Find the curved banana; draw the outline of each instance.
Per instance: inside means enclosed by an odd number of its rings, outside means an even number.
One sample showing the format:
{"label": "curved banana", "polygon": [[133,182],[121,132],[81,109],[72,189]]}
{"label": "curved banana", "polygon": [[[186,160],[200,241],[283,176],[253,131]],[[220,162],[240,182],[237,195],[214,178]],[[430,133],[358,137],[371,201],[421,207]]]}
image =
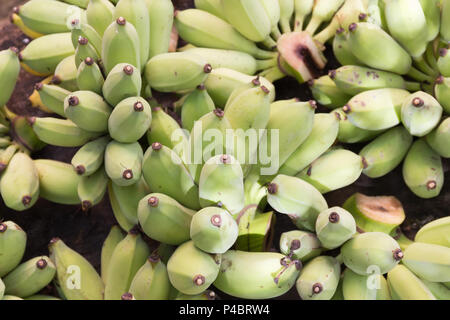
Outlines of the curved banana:
{"label": "curved banana", "polygon": [[104,240],[101,251],[101,277],[104,282],[106,282],[108,269],[114,250],[118,244],[125,238],[125,235],[119,226],[115,225],[111,227],[111,228],[106,239]]}
{"label": "curved banana", "polygon": [[450,217],[446,217],[437,219],[424,225],[417,233],[414,240],[417,242],[435,244],[443,246],[450,247]]}
{"label": "curved banana", "polygon": [[0,82],[0,86],[2,89],[0,92],[0,106],[3,106],[7,103],[11,96],[15,87],[19,74],[20,70],[20,66],[18,48],[12,47],[6,50],[0,51],[0,75],[1,73]]}
{"label": "curved banana", "polygon": [[94,173],[88,176],[83,176],[80,180],[77,191],[78,191],[78,196],[80,200],[81,206],[83,211],[86,211],[101,202],[106,192],[107,188],[108,181],[108,177],[103,167],[102,167]]}
{"label": "curved banana", "polygon": [[169,51],[171,41],[172,29],[174,18],[174,7],[171,0],[145,0],[147,6],[150,19],[150,30],[149,34],[150,40],[149,54],[148,57],[151,58],[159,54],[170,52]]}
{"label": "curved banana", "polygon": [[132,185],[136,183],[141,179],[142,169],[143,150],[138,142],[130,143],[122,143],[112,140],[107,146],[105,150],[105,169],[107,174],[115,184],[123,187]]}
{"label": "curved banana", "polygon": [[141,76],[139,70],[131,64],[123,63],[119,63],[112,68],[105,80],[102,89],[103,95],[106,100],[110,105],[114,107],[120,102],[129,97],[139,96],[140,92],[141,92],[142,82]]}
{"label": "curved banana", "polygon": [[27,236],[23,229],[12,221],[5,221],[0,223],[0,277],[4,276],[14,269],[21,261],[25,251],[27,239]]}

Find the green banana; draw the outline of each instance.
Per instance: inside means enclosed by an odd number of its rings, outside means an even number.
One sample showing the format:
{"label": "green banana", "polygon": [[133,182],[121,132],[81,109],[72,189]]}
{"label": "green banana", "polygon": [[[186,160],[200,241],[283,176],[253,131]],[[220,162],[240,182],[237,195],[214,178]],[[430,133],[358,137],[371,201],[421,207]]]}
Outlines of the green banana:
{"label": "green banana", "polygon": [[237,214],[245,207],[244,190],[244,177],[241,166],[236,159],[229,155],[224,154],[214,156],[205,162],[200,174],[199,183],[199,202],[202,207],[214,206],[217,205],[224,208],[233,215]]}
{"label": "green banana", "polygon": [[386,32],[378,26],[374,24],[363,22],[358,23],[352,23],[349,27],[349,36],[348,40],[349,48],[354,56],[363,63],[372,68],[388,71],[400,74],[406,74],[410,69],[412,60],[408,52],[404,49]]}
{"label": "green banana", "polygon": [[279,174],[267,187],[267,200],[271,207],[278,212],[289,215],[298,228],[302,229],[306,229],[311,231],[315,230],[315,225],[317,217],[320,213],[328,208],[327,202],[320,193],[320,192],[307,182],[295,177],[292,177]]}
{"label": "green banana", "polygon": [[350,269],[345,269],[344,276],[342,282],[342,287],[343,295],[345,300],[391,300],[391,298],[387,282],[385,278],[381,275],[377,274],[366,276],[360,275],[354,272]]}
{"label": "green banana", "polygon": [[303,26],[307,17],[312,13],[313,6],[314,4],[314,0],[294,0],[294,8],[295,16],[294,27],[294,31],[301,31],[303,30]]}
{"label": "green banana", "polygon": [[128,231],[138,224],[138,205],[140,200],[150,192],[143,178],[136,183],[129,186],[120,186],[111,182],[108,185],[108,191],[111,204],[115,218],[124,230]]}
{"label": "green banana", "polygon": [[64,112],[68,119],[75,123],[81,130],[103,133],[108,131],[108,119],[111,113],[111,108],[104,100],[102,96],[90,91],[76,91],[65,97],[64,104]]}
{"label": "green banana", "polygon": [[440,0],[419,0],[422,9],[425,16],[427,28],[427,41],[431,41],[435,39],[439,34],[441,19],[440,4]]}
{"label": "green banana", "polygon": [[343,205],[343,208],[352,214],[355,219],[358,229],[363,232],[382,232],[389,234],[405,220],[405,213],[401,202],[395,196],[367,196],[360,193],[356,193],[348,198]]}
{"label": "green banana", "polygon": [[104,296],[105,300],[120,300],[122,295],[127,292],[128,292],[133,279],[138,271],[145,262],[150,253],[149,248],[142,238],[138,231],[131,230],[123,240],[117,244],[110,259],[107,271],[107,277],[105,283],[105,287]]}
{"label": "green banana", "polygon": [[325,153],[296,175],[311,184],[322,193],[325,193],[342,188],[355,182],[359,177],[365,165],[364,164],[362,157],[350,151],[343,149],[331,149]]}
{"label": "green banana", "polygon": [[119,0],[115,7],[114,14],[114,18],[122,17],[125,19],[135,27],[139,40],[139,47],[140,65],[143,66],[147,61],[149,57],[150,47],[150,41],[151,37],[149,37],[150,31],[151,29],[149,12],[148,10],[146,0]]}
{"label": "green banana", "polygon": [[63,295],[67,300],[103,300],[104,285],[100,277],[94,267],[81,255],[69,247],[59,238],[53,238],[49,244],[50,258],[56,266],[56,278]]}
{"label": "green banana", "polygon": [[127,22],[125,18],[119,17],[107,27],[104,33],[102,41],[102,51],[101,55],[106,75],[108,75],[115,66],[120,63],[126,63],[131,65],[140,70],[141,68],[141,62],[139,44],[139,37],[135,28],[132,24]]}
{"label": "green banana", "polygon": [[437,64],[440,74],[445,77],[450,77],[450,56],[449,49],[445,48],[441,48],[439,51],[439,57],[437,60]]}
{"label": "green banana", "polygon": [[112,226],[108,235],[104,241],[102,246],[101,253],[101,277],[104,283],[105,281],[106,283],[108,268],[110,264],[111,258],[116,247],[125,237],[124,233],[118,225]]}
{"label": "green banana", "polygon": [[78,187],[78,194],[81,204],[83,211],[86,211],[101,202],[106,192],[107,188],[108,181],[108,177],[103,167],[102,167],[92,174],[88,176],[83,176],[80,180]]}
{"label": "green banana", "polygon": [[218,276],[214,282],[214,286],[227,294],[237,297],[247,299],[266,299],[280,296],[290,290],[294,285],[301,268],[301,263],[297,260],[293,260],[279,253],[273,252],[251,252],[228,250],[222,257],[222,262]]}
{"label": "green banana", "polygon": [[115,9],[114,5],[107,0],[90,0],[88,5],[86,9],[87,23],[92,26],[101,37],[104,35],[105,31],[109,25],[113,22],[113,18],[114,10]]}
{"label": "green banana", "polygon": [[424,225],[417,233],[415,237],[415,241],[417,242],[434,244],[443,246],[450,247],[450,239],[449,235],[450,227],[450,217],[446,217],[437,219]]}
{"label": "green banana", "polygon": [[[153,107],[152,110],[152,121],[149,129],[147,133],[147,140],[149,145],[158,142],[167,147],[173,150],[179,154],[176,147],[179,142],[174,135],[181,130],[180,126],[176,120],[168,114],[160,107]],[[185,136],[181,136],[182,142],[187,142],[187,137]]]}
{"label": "green banana", "polygon": [[281,253],[294,259],[300,260],[304,263],[313,258],[320,255],[322,251],[321,243],[315,234],[313,233],[297,230],[281,233],[280,242],[280,249]]}
{"label": "green banana", "polygon": [[343,4],[345,0],[316,0],[313,7],[312,11],[312,15],[310,20],[305,30],[311,34],[315,34],[316,30],[320,27],[321,24],[327,22],[331,20],[336,12]]}
{"label": "green banana", "polygon": [[178,247],[169,259],[167,266],[168,273],[171,284],[179,291],[184,294],[191,295],[199,294],[206,290],[216,279],[219,273],[219,269],[221,265],[221,255],[213,255],[206,253],[195,247],[193,241],[187,241]]}
{"label": "green banana", "polygon": [[110,116],[108,122],[109,134],[116,141],[124,143],[132,143],[138,141],[147,131],[150,127],[152,119],[152,111],[150,106],[147,101],[139,97],[131,97],[123,100],[118,104],[116,106]]}
{"label": "green banana", "polygon": [[269,91],[269,97],[270,101],[275,101],[275,89],[272,83],[263,77],[258,77],[256,78],[232,69],[224,68],[219,68],[217,69],[213,69],[207,78],[204,84],[208,93],[217,107],[224,107],[226,104],[231,93],[237,88],[243,85],[251,83],[257,79],[262,86],[266,87]]}
{"label": "green banana", "polygon": [[0,277],[4,276],[17,267],[22,259],[26,248],[27,236],[23,229],[12,221],[4,221],[0,223]]}
{"label": "green banana", "polygon": [[373,69],[355,65],[345,65],[337,69],[330,71],[330,76],[333,80],[338,88],[347,94],[353,96],[358,94],[364,91],[389,87],[390,88],[406,89],[406,83],[402,77],[394,73]]}
{"label": "green banana", "polygon": [[370,130],[362,129],[352,124],[349,120],[347,114],[343,110],[343,108],[339,108],[332,111],[339,119],[339,130],[337,140],[344,143],[355,143],[369,141],[371,140],[384,131],[385,130]]}
{"label": "green banana", "polygon": [[137,272],[131,283],[129,291],[134,296],[136,300],[168,300],[171,288],[171,287],[166,266],[157,254],[152,254],[141,268]]}
{"label": "green banana", "polygon": [[76,80],[78,88],[81,90],[86,90],[91,91],[98,94],[102,94],[102,88],[104,83],[104,79],[100,68],[91,57],[87,57],[80,65],[78,68]]}
{"label": "green banana", "polygon": [[412,143],[413,138],[405,128],[401,126],[397,126],[397,127],[390,129],[375,139],[364,147],[359,154],[363,159],[365,166],[363,170],[364,174],[371,178],[376,178],[381,177],[392,171],[399,165],[406,155]]}
{"label": "green banana", "polygon": [[[268,0],[259,0],[259,1],[262,5],[269,19],[272,37],[276,39],[277,38],[281,35],[278,26],[278,24],[281,18],[281,9],[278,1]],[[271,42],[271,37],[267,36],[264,40],[265,45],[266,43],[270,44]]]}
{"label": "green banana", "polygon": [[155,141],[145,153],[142,166],[143,170],[143,175],[152,192],[161,192],[173,198],[185,206],[191,209],[199,209],[199,205],[198,188],[182,161],[175,152],[167,147]]}
{"label": "green banana", "polygon": [[23,51],[19,54],[19,58],[22,64],[26,69],[31,71],[40,75],[49,75],[55,72],[55,70],[59,63],[65,58],[74,54],[75,52],[71,39],[71,34],[67,32],[65,33],[58,33],[46,35],[38,38],[31,41]]}
{"label": "green banana", "polygon": [[75,52],[75,64],[77,69],[78,69],[80,65],[85,59],[89,57],[96,61],[96,62],[100,60],[95,48],[89,43],[88,39],[80,36],[78,39],[78,41]]}
{"label": "green banana", "polygon": [[198,47],[203,47],[241,51],[260,59],[269,59],[274,57],[275,53],[263,50],[257,47],[255,43],[241,35],[238,31],[234,29],[232,25],[208,12],[197,9],[189,9],[181,11],[177,11],[175,17],[175,25],[181,38],[190,43]]}
{"label": "green banana", "polygon": [[354,96],[343,109],[351,123],[360,128],[372,131],[386,129],[393,127],[400,123],[401,112],[401,108],[404,102],[410,94],[408,91],[402,89],[388,88],[381,88],[362,92]]}
{"label": "green banana", "polygon": [[424,279],[421,279],[422,283],[424,284],[438,300],[450,300],[450,289],[447,288],[444,284],[433,282],[428,281]]}
{"label": "green banana", "polygon": [[52,160],[39,159],[33,161],[36,167],[39,175],[40,196],[45,199],[57,203],[71,205],[79,204],[79,201],[77,189],[81,177],[74,171],[72,166],[66,163]]}
{"label": "green banana", "polygon": [[348,31],[347,33],[344,28],[338,28],[332,44],[333,52],[336,58],[340,64],[344,66],[347,65],[358,65],[362,63],[354,56],[350,47]]}
{"label": "green banana", "polygon": [[48,109],[57,114],[61,116],[65,117],[64,108],[64,100],[71,92],[61,87],[56,85],[52,85],[37,83],[35,86],[36,91],[37,91],[42,102]]}
{"label": "green banana", "polygon": [[110,137],[105,136],[87,143],[76,152],[71,161],[71,163],[77,174],[84,176],[88,176],[94,173],[103,165],[105,148],[110,141]]}
{"label": "green banana", "polygon": [[341,254],[344,264],[354,272],[360,275],[369,275],[374,272],[381,275],[390,271],[397,265],[404,255],[399,246],[399,245],[393,238],[386,234],[381,232],[367,232],[365,233],[357,234],[350,240],[345,243],[341,248]]}
{"label": "green banana", "polygon": [[126,98],[135,96],[139,96],[141,90],[142,84],[142,80],[139,71],[133,66],[129,64],[123,63],[119,63],[110,71],[103,85],[102,89],[103,95],[106,100],[110,105],[115,106],[120,102]]}
{"label": "green banana", "polygon": [[352,237],[356,232],[356,223],[351,213],[340,207],[332,207],[320,213],[317,218],[315,228],[317,236],[322,246],[327,249],[334,249],[339,247]]}
{"label": "green banana", "polygon": [[423,282],[404,266],[402,265],[398,265],[388,273],[387,280],[389,289],[393,300],[437,300],[432,293]]}
{"label": "green banana", "polygon": [[215,108],[213,101],[206,90],[205,85],[199,85],[194,91],[189,94],[183,104],[181,111],[181,120],[183,127],[189,131],[191,131],[194,125],[195,121],[199,120],[202,116],[214,110]]}
{"label": "green banana", "polygon": [[6,287],[5,293],[9,295],[13,295],[24,298],[32,295],[38,292],[50,283],[56,274],[56,268],[52,261],[47,256],[40,256],[29,260],[21,264],[17,267],[5,277],[2,279]]}
{"label": "green banana", "polygon": [[226,20],[226,18],[223,11],[221,0],[196,0],[194,1],[195,5],[195,8],[208,12],[224,20]]}
{"label": "green banana", "polygon": [[331,147],[337,137],[339,129],[339,120],[336,114],[315,114],[314,117],[313,127],[311,132],[307,138],[289,157],[281,167],[278,173],[286,175],[295,175],[297,174]]}
{"label": "green banana", "polygon": [[147,6],[150,19],[150,26],[149,41],[150,45],[149,52],[149,59],[159,54],[166,53],[169,51],[174,15],[174,7],[171,0],[145,0]]}
{"label": "green banana", "polygon": [[337,289],[340,277],[341,270],[339,262],[335,258],[327,256],[319,256],[308,262],[301,272],[296,284],[297,290],[302,300],[330,300],[334,295]]}
{"label": "green banana", "polygon": [[193,89],[205,81],[208,75],[212,70],[211,66],[203,57],[193,54],[188,51],[183,52],[171,52],[157,55],[149,60],[145,67],[145,77],[149,85],[153,88],[159,91],[166,92],[181,91]]}
{"label": "green banana", "polygon": [[450,281],[450,248],[436,244],[422,243],[416,242],[412,244],[405,250],[402,262],[407,268],[421,278],[433,282],[446,282]]}
{"label": "green banana", "polygon": [[134,184],[141,179],[142,169],[143,150],[138,142],[130,143],[122,143],[112,140],[107,146],[105,150],[105,169],[107,174],[116,185],[123,186],[129,186]]}
{"label": "green banana", "polygon": [[401,111],[401,120],[405,128],[414,136],[423,137],[433,130],[438,124],[440,122],[443,110],[438,101],[431,95],[422,91],[418,91],[410,95],[404,102]]}
{"label": "green banana", "polygon": [[320,104],[330,109],[333,109],[341,107],[347,103],[350,99],[352,97],[339,88],[337,86],[334,80],[330,76],[326,75],[316,79],[311,79],[308,83],[313,96],[316,101]]}
{"label": "green banana", "polygon": [[446,0],[442,0],[440,3],[441,5],[441,17],[440,34],[441,38],[443,41],[448,43],[450,40],[450,21],[449,23],[450,15],[450,1]]}
{"label": "green banana", "polygon": [[213,254],[220,254],[224,253],[232,247],[238,236],[238,225],[229,212],[223,209],[215,207],[207,207],[202,209],[193,215],[190,227],[190,236],[196,247],[206,252]]}
{"label": "green banana", "polygon": [[185,207],[169,196],[159,193],[152,193],[140,199],[137,210],[137,215],[141,226],[145,234],[151,238],[166,244],[175,245],[179,245],[190,239],[190,227],[192,218],[195,213],[195,211]]}
{"label": "green banana", "polygon": [[413,193],[422,198],[432,198],[438,196],[442,188],[444,179],[441,157],[428,146],[426,142],[420,139],[415,141],[408,152],[403,164],[403,177],[406,184]]}
{"label": "green banana", "polygon": [[436,80],[434,90],[434,94],[436,98],[439,102],[447,114],[450,114],[450,78],[446,78],[442,76],[439,76]]}
{"label": "green banana", "polygon": [[284,34],[289,33],[292,31],[290,23],[292,18],[293,17],[295,8],[294,7],[294,1],[292,0],[276,0],[279,2],[280,10],[280,19],[279,24],[281,28],[281,32]]}
{"label": "green banana", "polygon": [[78,86],[76,81],[77,75],[77,70],[75,62],[75,55],[73,54],[60,61],[56,67],[54,72],[54,76],[51,78],[51,82],[48,84],[53,84],[58,86],[66,90],[71,91],[78,91]]}
{"label": "green banana", "polygon": [[87,23],[82,23],[79,19],[75,19],[71,21],[71,37],[74,48],[78,47],[78,41],[80,37],[88,39],[89,44],[95,48],[97,56],[101,56],[102,42],[102,38],[94,28],[94,27]]}
{"label": "green banana", "polygon": [[20,69],[20,64],[18,56],[18,48],[12,47],[7,50],[0,51],[0,74],[2,75],[0,79],[0,85],[2,89],[0,95],[0,106],[3,106],[7,103],[11,96],[15,87],[19,75]]}

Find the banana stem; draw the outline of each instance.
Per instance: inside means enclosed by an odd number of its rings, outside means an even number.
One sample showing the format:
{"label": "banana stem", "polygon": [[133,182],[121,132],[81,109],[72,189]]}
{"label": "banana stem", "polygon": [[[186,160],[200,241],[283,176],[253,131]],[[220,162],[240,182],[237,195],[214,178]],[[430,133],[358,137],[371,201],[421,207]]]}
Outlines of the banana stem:
{"label": "banana stem", "polygon": [[279,66],[275,66],[262,72],[260,75],[262,76],[271,82],[272,82],[276,81],[285,77],[285,74],[277,67]]}
{"label": "banana stem", "polygon": [[275,49],[277,45],[277,43],[272,39],[270,35],[266,37],[262,42],[263,45],[268,49]]}
{"label": "banana stem", "polygon": [[425,54],[425,58],[427,63],[435,70],[438,70],[437,62],[436,57],[434,51],[434,46],[433,42],[430,42],[430,43],[427,47]]}
{"label": "banana stem", "polygon": [[256,60],[257,70],[265,70],[273,67],[277,65],[277,58],[273,58],[273,59],[260,60]]}
{"label": "banana stem", "polygon": [[306,31],[310,33],[312,35],[314,35],[316,31],[319,27],[321,25],[322,21],[320,18],[313,16],[312,17],[305,30]]}
{"label": "banana stem", "polygon": [[336,32],[339,27],[339,23],[337,19],[333,19],[329,25],[320,32],[314,36],[314,40],[318,41],[323,44],[324,44],[336,34]]}
{"label": "banana stem", "polygon": [[277,52],[274,52],[261,49],[257,48],[257,49],[254,54],[253,54],[255,58],[262,59],[271,59],[277,56]]}
{"label": "banana stem", "polygon": [[290,22],[288,19],[284,18],[281,18],[279,24],[280,22],[280,25],[282,33],[288,33],[292,31],[291,29]]}
{"label": "banana stem", "polygon": [[294,26],[294,30],[295,32],[299,32],[303,30],[303,27],[305,16],[300,14],[296,14],[295,17]]}
{"label": "banana stem", "polygon": [[431,95],[435,94],[434,93],[434,86],[431,84],[422,84],[421,86],[421,90],[422,90]]}
{"label": "banana stem", "polygon": [[413,58],[415,64],[419,70],[428,75],[433,76],[437,76],[438,74],[437,72],[426,63],[423,56],[419,57]]}
{"label": "banana stem", "polygon": [[185,101],[189,94],[184,94],[183,96],[173,103],[173,107],[175,112],[182,107]]}
{"label": "banana stem", "polygon": [[431,83],[433,82],[433,78],[432,77],[428,75],[423,73],[412,66],[411,67],[407,74],[405,75],[407,75],[413,79],[420,82],[426,82]]}
{"label": "banana stem", "polygon": [[421,84],[417,82],[405,81],[405,86],[406,90],[411,91],[420,91],[421,89]]}
{"label": "banana stem", "polygon": [[278,25],[276,25],[272,28],[271,33],[271,35],[273,39],[277,40],[281,37],[281,33],[279,29]]}

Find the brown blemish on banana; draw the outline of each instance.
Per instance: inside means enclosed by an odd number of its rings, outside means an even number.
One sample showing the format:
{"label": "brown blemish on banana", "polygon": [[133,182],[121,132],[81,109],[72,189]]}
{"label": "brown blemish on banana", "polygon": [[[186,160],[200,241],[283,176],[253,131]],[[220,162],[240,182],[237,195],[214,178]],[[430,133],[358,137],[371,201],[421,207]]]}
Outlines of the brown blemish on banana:
{"label": "brown blemish on banana", "polygon": [[83,175],[85,172],[85,167],[82,165],[78,165],[75,169],[76,173],[79,175]]}
{"label": "brown blemish on banana", "polygon": [[206,64],[203,69],[204,72],[206,73],[210,73],[212,70],[212,66],[210,64]]}

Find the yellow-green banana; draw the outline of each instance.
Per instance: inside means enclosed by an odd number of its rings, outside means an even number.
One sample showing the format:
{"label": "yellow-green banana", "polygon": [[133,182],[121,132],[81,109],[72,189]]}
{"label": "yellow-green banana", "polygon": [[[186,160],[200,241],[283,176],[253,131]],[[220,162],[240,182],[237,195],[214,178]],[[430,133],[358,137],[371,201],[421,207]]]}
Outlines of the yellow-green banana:
{"label": "yellow-green banana", "polygon": [[0,93],[0,106],[4,106],[10,98],[12,94],[16,84],[20,70],[20,65],[18,55],[18,48],[12,47],[6,50],[0,51],[0,75],[1,73],[0,82],[0,86],[2,89]]}
{"label": "yellow-green banana", "polygon": [[5,221],[0,223],[0,278],[7,274],[15,268],[21,261],[25,251],[27,239],[27,235],[21,227],[12,221]]}
{"label": "yellow-green banana", "polygon": [[149,48],[149,59],[159,54],[168,52],[171,40],[172,29],[174,17],[174,7],[171,0],[145,0],[147,6],[150,19],[150,32],[147,31],[149,38],[150,47]]}
{"label": "yellow-green banana", "polygon": [[101,251],[101,276],[103,281],[105,282],[107,278],[107,273],[110,261],[115,248],[124,238],[125,236],[123,232],[119,226],[115,225],[111,227],[111,229],[106,239],[104,240]]}
{"label": "yellow-green banana", "polygon": [[93,207],[101,201],[106,193],[108,181],[108,177],[103,167],[102,167],[92,174],[88,176],[83,176],[80,180],[78,187],[78,194],[82,208],[82,210],[86,211]]}

